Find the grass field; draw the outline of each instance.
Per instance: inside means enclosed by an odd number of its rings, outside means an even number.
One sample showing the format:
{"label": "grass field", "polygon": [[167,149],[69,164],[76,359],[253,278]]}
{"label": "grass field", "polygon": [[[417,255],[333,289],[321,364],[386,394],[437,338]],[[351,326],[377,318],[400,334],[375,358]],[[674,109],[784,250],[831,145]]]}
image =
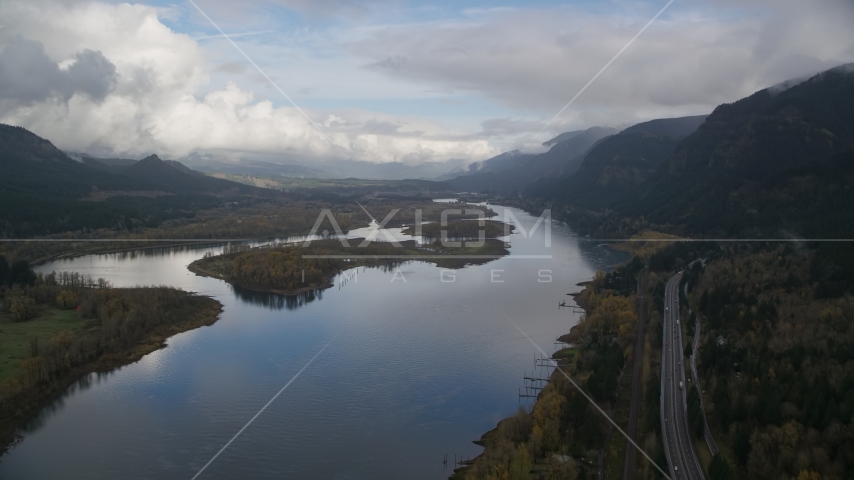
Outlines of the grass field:
{"label": "grass field", "polygon": [[38,315],[33,319],[22,322],[13,322],[9,314],[4,312],[0,313],[0,382],[11,376],[23,361],[31,356],[31,339],[38,336],[40,348],[44,348],[52,336],[63,330],[80,330],[89,320],[83,319],[75,310],[62,310],[42,305],[37,307]]}

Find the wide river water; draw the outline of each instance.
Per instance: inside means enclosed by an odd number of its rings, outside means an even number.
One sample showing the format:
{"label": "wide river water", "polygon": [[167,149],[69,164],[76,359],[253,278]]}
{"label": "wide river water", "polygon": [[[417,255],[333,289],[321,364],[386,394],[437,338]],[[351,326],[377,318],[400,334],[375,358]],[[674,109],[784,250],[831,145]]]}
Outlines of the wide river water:
{"label": "wide river water", "polygon": [[[482,449],[471,442],[518,409],[524,372],[531,373],[538,352],[511,322],[510,318],[549,354],[555,349],[554,340],[577,323],[579,314],[557,306],[598,270],[609,270],[626,255],[580,238],[566,226],[555,221],[551,227],[551,247],[546,247],[543,225],[527,238],[518,231],[510,236],[511,255],[481,266],[469,266],[449,274],[430,264],[412,261],[392,270],[361,268],[342,273],[331,288],[318,295],[291,297],[239,291],[222,281],[193,274],[185,267],[208,252],[219,253],[223,247],[183,247],[87,256],[44,264],[37,271],[73,271],[107,279],[116,286],[169,285],[214,297],[225,306],[218,323],[169,338],[168,346],[112,373],[88,376],[71,387],[27,425],[23,440],[0,458],[0,479],[190,479],[326,345],[330,345],[197,477],[201,479],[446,479],[452,471],[442,458],[475,457]],[[537,218],[510,208],[527,231]],[[502,216],[504,208],[491,206]]]}

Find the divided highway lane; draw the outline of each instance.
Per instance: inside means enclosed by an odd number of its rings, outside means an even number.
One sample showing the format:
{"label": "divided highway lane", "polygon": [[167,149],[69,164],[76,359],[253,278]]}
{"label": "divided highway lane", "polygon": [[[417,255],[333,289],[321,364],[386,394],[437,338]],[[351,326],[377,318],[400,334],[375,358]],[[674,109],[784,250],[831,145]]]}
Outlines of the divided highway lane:
{"label": "divided highway lane", "polygon": [[682,276],[681,272],[669,280],[666,286],[664,302],[665,307],[663,327],[663,332],[661,409],[663,440],[672,479],[704,480],[703,471],[695,450],[688,423],[686,395],[688,387],[682,363],[683,351],[681,329],[677,322],[679,321],[678,286]]}

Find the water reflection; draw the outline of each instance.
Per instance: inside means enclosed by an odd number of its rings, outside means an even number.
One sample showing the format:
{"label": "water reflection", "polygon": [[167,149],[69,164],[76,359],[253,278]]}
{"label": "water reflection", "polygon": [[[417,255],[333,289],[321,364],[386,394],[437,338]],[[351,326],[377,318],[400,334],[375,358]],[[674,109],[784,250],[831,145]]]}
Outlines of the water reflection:
{"label": "water reflection", "polygon": [[[510,256],[456,270],[450,283],[432,262],[412,261],[346,269],[331,282],[339,287],[287,296],[235,288],[215,278],[194,275],[185,268],[207,252],[220,253],[225,243],[169,247],[53,261],[37,268],[38,272],[77,271],[122,286],[166,284],[212,296],[225,304],[220,321],[170,338],[168,347],[110,374],[86,376],[28,424],[25,440],[1,458],[0,477],[36,479],[190,478],[332,337],[337,339],[204,474],[209,479],[254,478],[351,478],[431,480],[448,479],[440,459],[447,453],[474,457],[482,450],[471,442],[517,409],[519,379],[536,353],[506,318],[513,318],[539,345],[548,345],[573,326],[579,314],[555,307],[578,282],[590,279],[597,269],[606,270],[628,256],[579,237],[561,222],[553,222],[551,247],[547,247],[542,227],[531,235],[511,234]],[[538,218],[514,209],[513,213],[529,231]],[[542,269],[549,270],[554,282],[540,282]]]}
{"label": "water reflection", "polygon": [[231,289],[237,298],[248,304],[262,307],[273,310],[283,310],[281,309],[295,310],[316,300],[321,300],[323,296],[323,289],[314,289],[290,295],[285,295],[269,292],[265,292],[247,289],[231,285]]}
{"label": "water reflection", "polygon": [[85,375],[71,384],[60,394],[59,394],[36,414],[30,418],[18,428],[23,433],[29,433],[37,431],[45,425],[51,417],[55,416],[65,408],[66,400],[93,387],[123,368],[119,367],[108,371],[92,373]]}

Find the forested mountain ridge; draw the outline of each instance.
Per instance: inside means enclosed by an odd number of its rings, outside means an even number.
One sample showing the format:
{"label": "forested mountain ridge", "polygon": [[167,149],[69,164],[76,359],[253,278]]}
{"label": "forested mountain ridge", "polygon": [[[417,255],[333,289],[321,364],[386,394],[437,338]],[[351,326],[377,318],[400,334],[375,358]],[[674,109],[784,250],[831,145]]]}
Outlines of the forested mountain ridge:
{"label": "forested mountain ridge", "polygon": [[652,134],[663,135],[668,135],[676,137],[684,137],[693,133],[703,124],[709,115],[698,115],[696,116],[691,116],[671,118],[656,119],[634,125],[623,130],[619,134],[624,135],[643,132]]}
{"label": "forested mountain ridge", "polygon": [[674,150],[680,138],[667,135],[638,132],[611,136],[592,148],[574,174],[536,183],[527,188],[526,192],[541,196],[545,196],[559,202],[592,209],[602,208],[635,192],[638,186],[649,179]]}
{"label": "forested mountain ridge", "polygon": [[[0,124],[0,204],[4,205],[0,213],[0,236],[21,237],[87,229],[112,228],[129,229],[135,226],[156,226],[163,220],[190,216],[200,208],[213,208],[223,203],[222,197],[211,195],[275,195],[273,191],[244,185],[220,179],[196,177],[173,167],[155,157],[144,163],[137,162],[130,166],[112,165],[97,169],[74,160],[44,139],[23,128]],[[119,174],[113,170],[120,170],[127,173]]]}
{"label": "forested mountain ridge", "polygon": [[681,139],[694,132],[707,116],[700,116],[657,119],[633,125],[614,135],[601,139],[584,155],[576,158],[577,171],[569,171],[560,176],[543,179],[528,186],[524,193],[528,195],[543,197],[562,204],[569,204],[586,209],[600,209],[637,194],[639,189],[672,154]]}
{"label": "forested mountain ridge", "polygon": [[[704,269],[698,262],[686,278],[689,294],[683,305],[689,304],[701,320],[700,346],[697,366],[703,387],[706,411],[716,440],[741,478],[761,479],[798,478],[851,479],[854,459],[854,296],[829,290],[817,264],[816,251],[787,245],[772,246],[742,245],[722,249],[711,257]],[[684,321],[690,330],[693,323],[693,313]]]}
{"label": "forested mountain ridge", "polygon": [[[628,236],[651,226],[683,235],[759,236],[833,236],[854,234],[854,192],[854,65],[844,65],[818,74],[783,91],[782,87],[767,88],[735,102],[717,107],[694,132],[672,145],[655,135],[627,140],[644,123],[606,139],[590,151],[576,175],[535,184],[524,192],[532,204],[553,206],[558,215],[577,224],[580,229]],[[623,142],[625,149],[619,149],[617,143]],[[613,146],[611,155],[603,155]]]}
{"label": "forested mountain ridge", "polygon": [[520,191],[540,179],[552,176],[568,175],[575,172],[580,164],[584,153],[604,138],[617,133],[616,129],[604,127],[593,127],[580,132],[567,132],[543,144],[552,147],[547,151],[538,155],[530,154],[507,152],[484,162],[485,165],[497,160],[508,167],[501,169],[489,169],[483,172],[460,176],[446,182],[456,190],[479,192],[489,190],[506,194],[515,191]]}
{"label": "forested mountain ridge", "polygon": [[[812,206],[798,200],[796,193],[799,186],[786,179],[796,176],[820,174],[820,164],[835,163],[842,179],[849,178],[853,165],[832,157],[854,149],[854,67],[847,65],[824,72],[781,92],[765,89],[737,102],[718,107],[698,130],[681,142],[674,153],[637,196],[613,207],[630,216],[644,215],[655,223],[681,225],[689,232],[720,231],[730,235],[779,234],[782,228],[794,233],[804,230],[804,223],[815,220],[804,215]],[[835,195],[850,198],[851,181],[845,181]],[[818,215],[832,217],[840,213],[838,209],[813,212]],[[839,203],[839,199],[824,198],[828,207]],[[780,190],[788,182],[792,189]]]}
{"label": "forested mountain ridge", "polygon": [[767,88],[736,102],[717,107],[695,133],[682,142],[668,163],[667,172],[674,173],[726,169],[745,175],[749,180],[760,180],[771,174],[799,164],[806,160],[824,157],[854,147],[854,63],[826,71],[788,89],[779,92],[773,88]]}
{"label": "forested mountain ridge", "polygon": [[89,194],[94,186],[104,189],[135,189],[139,190],[154,189],[154,185],[136,180],[116,176],[96,171],[70,158],[48,141],[23,128],[4,125],[0,124],[0,162],[4,173],[0,181],[0,188],[4,192],[11,191],[28,194],[48,193],[54,196],[79,198]]}

